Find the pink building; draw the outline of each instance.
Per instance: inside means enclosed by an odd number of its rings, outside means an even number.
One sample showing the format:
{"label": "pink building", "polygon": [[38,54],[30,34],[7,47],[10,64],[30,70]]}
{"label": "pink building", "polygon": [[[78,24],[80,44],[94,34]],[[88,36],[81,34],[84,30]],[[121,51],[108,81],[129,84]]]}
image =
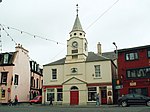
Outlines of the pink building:
{"label": "pink building", "polygon": [[13,100],[17,94],[18,100],[20,102],[28,102],[30,98],[31,88],[31,78],[32,72],[30,68],[30,62],[28,54],[29,53],[28,50],[24,49],[19,43],[16,47],[16,51],[15,52],[11,52],[1,53],[0,56],[0,103],[7,103],[9,99]]}

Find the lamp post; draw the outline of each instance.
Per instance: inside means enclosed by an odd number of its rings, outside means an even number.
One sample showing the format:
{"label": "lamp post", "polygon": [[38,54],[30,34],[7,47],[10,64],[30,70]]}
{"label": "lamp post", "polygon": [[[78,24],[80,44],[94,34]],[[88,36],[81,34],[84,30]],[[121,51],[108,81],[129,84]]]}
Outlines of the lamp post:
{"label": "lamp post", "polygon": [[115,42],[113,42],[114,47],[115,45],[116,51],[116,61],[118,58],[118,51],[117,46]]}

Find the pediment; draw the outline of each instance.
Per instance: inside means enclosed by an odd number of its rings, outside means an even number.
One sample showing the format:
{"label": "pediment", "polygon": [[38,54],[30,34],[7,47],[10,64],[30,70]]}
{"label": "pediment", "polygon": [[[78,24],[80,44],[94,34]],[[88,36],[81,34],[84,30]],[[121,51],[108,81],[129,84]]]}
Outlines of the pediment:
{"label": "pediment", "polygon": [[86,84],[86,82],[82,80],[75,77],[73,77],[69,79],[62,83],[65,85],[67,85],[70,84],[68,85],[73,84]]}

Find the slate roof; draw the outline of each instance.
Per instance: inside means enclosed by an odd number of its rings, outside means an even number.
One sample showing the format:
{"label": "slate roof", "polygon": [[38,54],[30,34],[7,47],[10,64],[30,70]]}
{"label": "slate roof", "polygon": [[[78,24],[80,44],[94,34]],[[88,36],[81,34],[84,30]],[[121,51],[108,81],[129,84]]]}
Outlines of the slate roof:
{"label": "slate roof", "polygon": [[146,49],[150,49],[150,45],[146,45],[144,46],[133,47],[131,48],[119,49],[118,50],[119,53],[129,51],[135,50]]}
{"label": "slate roof", "polygon": [[[15,58],[16,52],[8,52],[4,53],[1,53],[0,56],[0,65],[13,65],[13,62]],[[6,54],[10,55],[8,57],[8,63],[3,64],[5,63],[3,63],[5,53]]]}
{"label": "slate roof", "polygon": [[102,56],[106,57],[112,60],[115,60],[116,59],[116,55],[115,52],[105,52],[101,54],[103,55]]}
{"label": "slate roof", "polygon": [[[103,55],[99,55],[93,52],[88,52],[88,56],[86,60],[86,62],[91,62],[100,61],[113,60],[110,58],[108,58],[113,56],[110,56],[111,55],[111,51],[110,53],[106,53],[106,54],[104,53]],[[65,64],[65,59],[67,58],[63,58],[61,59],[48,64],[43,65],[45,66],[54,65],[61,65]],[[106,55],[110,54],[109,55],[109,57],[105,57],[104,55],[108,54]]]}

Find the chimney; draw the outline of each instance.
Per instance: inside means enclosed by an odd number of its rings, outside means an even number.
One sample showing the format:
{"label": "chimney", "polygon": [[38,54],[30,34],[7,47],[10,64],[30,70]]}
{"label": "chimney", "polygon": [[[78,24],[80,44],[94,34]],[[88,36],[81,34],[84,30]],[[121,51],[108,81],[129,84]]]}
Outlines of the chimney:
{"label": "chimney", "polygon": [[16,50],[17,51],[21,51],[25,53],[26,54],[28,54],[29,51],[23,48],[21,44],[17,44],[16,48],[15,46]]}
{"label": "chimney", "polygon": [[98,42],[97,47],[97,52],[100,56],[102,53],[101,46],[100,42]]}

